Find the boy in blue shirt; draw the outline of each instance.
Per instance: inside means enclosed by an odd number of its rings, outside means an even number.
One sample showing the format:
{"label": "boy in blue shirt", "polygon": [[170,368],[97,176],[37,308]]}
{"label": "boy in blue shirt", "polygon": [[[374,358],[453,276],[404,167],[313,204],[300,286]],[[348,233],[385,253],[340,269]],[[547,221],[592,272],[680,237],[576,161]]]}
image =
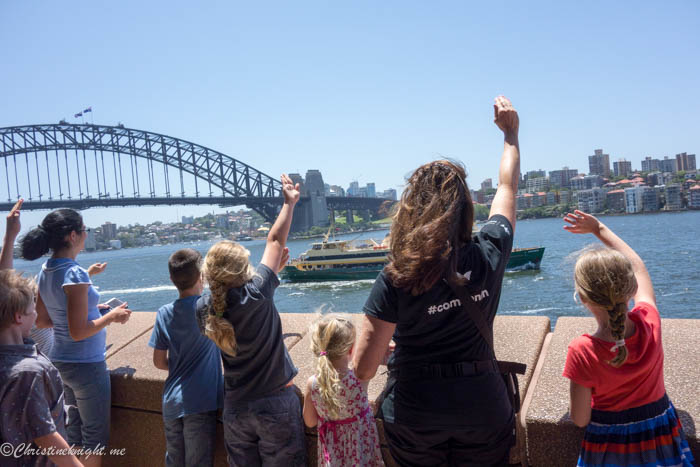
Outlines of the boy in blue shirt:
{"label": "boy in blue shirt", "polygon": [[172,254],[168,263],[171,280],[179,292],[179,299],[159,309],[149,344],[154,350],[153,359],[155,367],[169,372],[164,386],[162,411],[166,438],[166,466],[212,466],[213,462],[217,409],[222,407],[223,379],[220,352],[214,342],[200,334],[195,314],[195,305],[202,292],[201,268],[202,255],[194,249],[181,249]]}

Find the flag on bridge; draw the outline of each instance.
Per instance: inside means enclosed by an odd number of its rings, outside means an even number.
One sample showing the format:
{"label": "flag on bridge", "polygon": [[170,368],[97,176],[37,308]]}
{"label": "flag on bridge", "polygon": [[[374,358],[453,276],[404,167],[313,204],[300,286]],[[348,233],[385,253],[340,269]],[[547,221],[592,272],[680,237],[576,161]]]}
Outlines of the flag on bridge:
{"label": "flag on bridge", "polygon": [[74,118],[82,117],[83,115],[83,113],[81,112],[76,114],[75,113]]}
{"label": "flag on bridge", "polygon": [[91,107],[89,107],[82,112],[85,113],[92,112],[92,111]]}

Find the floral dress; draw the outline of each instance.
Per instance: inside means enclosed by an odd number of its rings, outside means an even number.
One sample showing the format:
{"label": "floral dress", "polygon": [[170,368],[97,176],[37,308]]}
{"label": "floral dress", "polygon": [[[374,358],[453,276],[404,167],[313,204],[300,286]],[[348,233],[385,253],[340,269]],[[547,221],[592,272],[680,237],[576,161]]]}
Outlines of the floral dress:
{"label": "floral dress", "polygon": [[339,395],[343,403],[337,418],[332,421],[321,398],[316,377],[313,377],[311,398],[319,417],[318,432],[318,442],[319,466],[384,466],[379,445],[378,433],[366,392],[352,370],[348,370],[341,378]]}

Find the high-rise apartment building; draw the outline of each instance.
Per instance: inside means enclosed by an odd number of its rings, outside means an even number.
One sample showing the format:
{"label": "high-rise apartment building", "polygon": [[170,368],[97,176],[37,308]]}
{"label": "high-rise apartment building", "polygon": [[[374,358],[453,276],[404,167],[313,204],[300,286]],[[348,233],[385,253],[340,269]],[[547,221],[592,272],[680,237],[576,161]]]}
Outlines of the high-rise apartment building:
{"label": "high-rise apartment building", "polygon": [[102,230],[102,236],[103,240],[108,241],[114,239],[116,239],[117,235],[117,225],[110,222],[107,222],[101,226]]}
{"label": "high-rise apartment building", "polygon": [[549,177],[550,185],[558,187],[566,188],[570,187],[570,180],[574,177],[578,175],[578,169],[569,169],[568,167],[564,167],[560,170],[549,171]]}
{"label": "high-rise apartment building", "polygon": [[645,186],[638,185],[630,188],[625,188],[625,204],[627,213],[637,213],[642,211],[643,207],[643,195]]}
{"label": "high-rise apartment building", "polygon": [[696,170],[696,158],[695,154],[688,154],[684,152],[676,155],[677,169],[679,171],[689,171]]}
{"label": "high-rise apartment building", "polygon": [[665,156],[663,160],[659,159],[654,159],[648,156],[642,161],[642,172],[649,172],[658,171],[663,172],[674,173],[678,171],[677,158],[675,159]]}
{"label": "high-rise apartment building", "polygon": [[534,193],[546,191],[549,189],[549,183],[547,177],[542,177],[530,178],[528,177],[526,184],[526,192],[530,193]]}
{"label": "high-rise apartment building", "polygon": [[543,170],[533,170],[526,172],[526,173],[524,177],[524,181],[527,182],[527,180],[534,178],[539,178],[546,177],[546,172]]}
{"label": "high-rise apartment building", "polygon": [[481,184],[481,190],[486,190],[491,189],[493,188],[492,179],[490,178],[486,178]]}
{"label": "high-rise apartment building", "polygon": [[578,209],[590,213],[595,213],[600,212],[604,209],[605,203],[605,191],[600,188],[594,188],[578,191]]}
{"label": "high-rise apartment building", "polygon": [[625,194],[624,190],[620,189],[618,190],[611,190],[606,193],[606,202],[608,209],[614,212],[625,212]]}
{"label": "high-rise apartment building", "polygon": [[589,172],[591,175],[595,174],[600,175],[607,178],[610,174],[610,163],[609,154],[604,154],[602,149],[594,149],[594,155],[588,157],[589,159]]}
{"label": "high-rise apartment building", "polygon": [[665,186],[665,193],[666,201],[664,209],[667,210],[680,210],[682,206],[681,195],[681,186],[678,184],[671,184]]}
{"label": "high-rise apartment building", "polygon": [[646,211],[659,211],[659,198],[660,192],[656,188],[647,186],[643,188],[642,200],[643,210]]}
{"label": "high-rise apartment building", "polygon": [[660,161],[660,163],[661,171],[667,173],[673,173],[678,172],[676,159],[665,156],[663,160]]}
{"label": "high-rise apartment building", "polygon": [[359,183],[356,181],[352,181],[347,191],[347,195],[351,197],[359,196],[360,189],[359,188]]}
{"label": "high-rise apartment building", "polygon": [[614,174],[616,177],[621,176],[626,176],[632,173],[632,168],[631,161],[627,161],[626,159],[620,159],[613,163]]}
{"label": "high-rise apartment building", "polygon": [[376,196],[376,190],[375,183],[367,183],[366,187],[367,191],[367,197],[371,198],[375,198]]}

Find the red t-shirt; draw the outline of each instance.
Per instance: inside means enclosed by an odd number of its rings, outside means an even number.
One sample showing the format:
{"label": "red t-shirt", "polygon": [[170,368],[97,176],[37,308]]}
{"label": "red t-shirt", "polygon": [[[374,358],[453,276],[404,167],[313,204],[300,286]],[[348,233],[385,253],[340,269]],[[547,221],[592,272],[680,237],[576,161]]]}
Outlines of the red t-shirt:
{"label": "red t-shirt", "polygon": [[606,362],[613,359],[616,354],[610,351],[614,344],[586,334],[574,339],[569,346],[563,376],[581,385],[592,389],[592,409],[618,411],[641,406],[660,399],[665,393],[663,378],[663,354],[660,317],[656,308],[649,303],[639,302],[629,314],[629,318],[636,324],[635,334],[625,340],[629,357],[621,367],[616,368]]}

